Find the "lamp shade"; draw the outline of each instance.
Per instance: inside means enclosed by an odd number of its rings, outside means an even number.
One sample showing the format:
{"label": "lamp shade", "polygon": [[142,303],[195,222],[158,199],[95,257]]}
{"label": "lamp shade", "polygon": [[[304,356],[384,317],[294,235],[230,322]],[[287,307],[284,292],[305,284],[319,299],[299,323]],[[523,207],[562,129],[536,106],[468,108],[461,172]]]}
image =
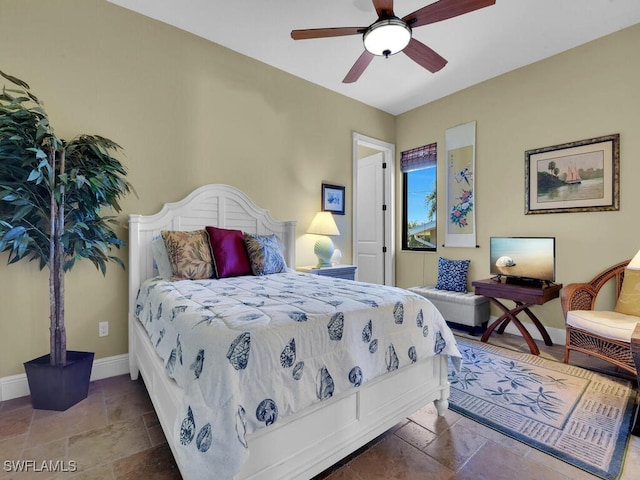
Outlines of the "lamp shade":
{"label": "lamp shade", "polygon": [[631,260],[627,267],[628,269],[635,270],[640,270],[640,250]]}
{"label": "lamp shade", "polygon": [[323,235],[339,235],[340,233],[331,212],[318,212],[313,219],[306,233],[314,234]]}

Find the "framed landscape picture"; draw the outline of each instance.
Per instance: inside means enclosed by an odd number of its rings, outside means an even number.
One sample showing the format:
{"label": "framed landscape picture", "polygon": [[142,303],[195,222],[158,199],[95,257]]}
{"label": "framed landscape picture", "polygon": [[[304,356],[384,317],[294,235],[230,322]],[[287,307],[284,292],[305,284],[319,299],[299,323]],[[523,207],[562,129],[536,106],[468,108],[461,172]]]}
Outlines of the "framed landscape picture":
{"label": "framed landscape picture", "polygon": [[525,151],[525,214],[612,211],[619,210],[619,134],[605,136],[558,145]]}

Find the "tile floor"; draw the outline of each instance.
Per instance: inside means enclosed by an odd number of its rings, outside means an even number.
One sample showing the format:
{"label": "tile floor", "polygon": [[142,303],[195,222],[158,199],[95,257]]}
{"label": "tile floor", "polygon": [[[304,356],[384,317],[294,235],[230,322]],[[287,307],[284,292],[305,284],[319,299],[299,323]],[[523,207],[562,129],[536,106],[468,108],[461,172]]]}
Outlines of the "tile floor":
{"label": "tile floor", "polygon": [[[158,479],[181,479],[142,381],[132,382],[126,375],[92,382],[89,397],[66,412],[34,411],[31,407],[29,397],[0,402],[0,479],[136,479],[140,477]],[[355,454],[317,477],[324,480],[503,479],[568,479],[575,480],[596,478],[582,471],[450,411],[443,417],[438,417],[432,404],[426,406]],[[640,437],[631,436],[628,446],[621,480],[637,479],[640,468]],[[505,334],[492,336],[490,343],[526,351],[527,347],[520,337]],[[34,459],[29,472],[10,472],[11,460]],[[606,370],[608,365],[589,360],[586,356],[572,355],[572,363]],[[548,347],[541,344],[542,355],[562,360],[562,346]],[[58,473],[46,472],[46,465],[57,466]],[[33,464],[41,471],[34,472]]]}

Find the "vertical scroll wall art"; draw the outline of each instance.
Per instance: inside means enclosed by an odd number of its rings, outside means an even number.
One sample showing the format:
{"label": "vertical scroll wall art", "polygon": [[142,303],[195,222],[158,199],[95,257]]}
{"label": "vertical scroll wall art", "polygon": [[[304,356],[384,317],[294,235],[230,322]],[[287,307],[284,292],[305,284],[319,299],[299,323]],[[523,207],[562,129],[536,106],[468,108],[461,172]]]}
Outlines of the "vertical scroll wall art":
{"label": "vertical scroll wall art", "polygon": [[476,247],[475,211],[475,185],[474,181],[475,159],[475,145],[476,121],[447,129],[445,133],[446,157],[446,181],[447,217],[445,233],[445,247]]}

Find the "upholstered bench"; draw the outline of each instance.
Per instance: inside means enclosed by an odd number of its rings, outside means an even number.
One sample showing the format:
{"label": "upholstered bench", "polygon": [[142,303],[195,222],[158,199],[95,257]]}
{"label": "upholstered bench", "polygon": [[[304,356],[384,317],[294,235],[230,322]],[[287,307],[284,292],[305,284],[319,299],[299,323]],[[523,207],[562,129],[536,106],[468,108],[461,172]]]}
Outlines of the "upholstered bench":
{"label": "upholstered bench", "polygon": [[430,300],[448,322],[469,326],[471,335],[475,335],[475,327],[480,326],[486,327],[489,319],[489,299],[481,295],[477,295],[471,292],[462,293],[438,289],[432,286],[418,286],[407,289]]}

